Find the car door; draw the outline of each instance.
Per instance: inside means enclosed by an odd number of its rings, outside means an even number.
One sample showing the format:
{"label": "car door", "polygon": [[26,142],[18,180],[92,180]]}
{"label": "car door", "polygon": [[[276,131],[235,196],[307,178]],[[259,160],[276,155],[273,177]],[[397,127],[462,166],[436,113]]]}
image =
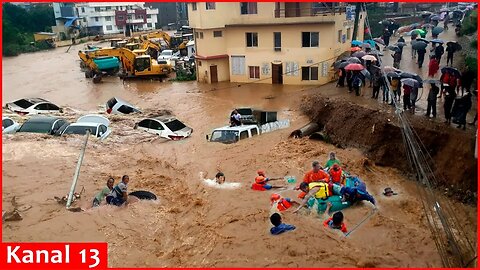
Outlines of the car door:
{"label": "car door", "polygon": [[158,135],[161,137],[168,138],[168,134],[166,134],[165,128],[162,123],[161,123],[157,120],[152,120],[150,128],[150,132]]}
{"label": "car door", "polygon": [[35,106],[34,107],[32,113],[43,114],[48,113],[48,104],[46,103],[42,103],[40,104],[39,104]]}
{"label": "car door", "polygon": [[47,104],[47,111],[50,113],[54,112],[58,112],[60,109],[59,107],[51,103],[47,103],[46,106]]}
{"label": "car door", "polygon": [[149,132],[150,127],[152,120],[148,119],[143,119],[145,120],[140,121],[137,126],[137,128],[143,130],[147,132]]}
{"label": "car door", "polygon": [[60,120],[62,119],[58,120],[54,123],[54,124],[52,128],[51,133],[54,134],[60,135],[60,134],[63,130],[60,129],[67,123],[65,120]]}

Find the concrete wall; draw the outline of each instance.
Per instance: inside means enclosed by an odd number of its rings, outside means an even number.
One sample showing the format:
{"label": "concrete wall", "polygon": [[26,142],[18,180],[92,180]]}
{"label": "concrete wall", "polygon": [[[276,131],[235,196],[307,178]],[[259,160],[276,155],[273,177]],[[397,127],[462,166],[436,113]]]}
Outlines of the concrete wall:
{"label": "concrete wall", "polygon": [[207,60],[197,60],[197,81],[205,83],[211,83],[210,66],[215,65],[217,66],[218,82],[226,81],[230,81],[229,62],[228,58],[223,59]]}

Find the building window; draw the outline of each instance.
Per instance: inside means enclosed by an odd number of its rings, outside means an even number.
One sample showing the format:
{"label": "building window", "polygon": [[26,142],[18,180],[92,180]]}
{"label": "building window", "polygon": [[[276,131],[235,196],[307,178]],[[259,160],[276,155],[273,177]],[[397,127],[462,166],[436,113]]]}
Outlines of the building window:
{"label": "building window", "polygon": [[198,40],[199,36],[199,32],[195,32],[195,38],[197,38]]}
{"label": "building window", "polygon": [[216,5],[215,4],[217,3],[213,2],[206,2],[206,10],[215,10]]}
{"label": "building window", "polygon": [[216,37],[222,37],[222,31],[213,31],[213,36]]}
{"label": "building window", "polygon": [[203,37],[203,32],[199,32],[199,35],[200,39],[203,39],[204,35]]}
{"label": "building window", "polygon": [[151,19],[151,15],[147,15],[147,19]]}
{"label": "building window", "polygon": [[81,9],[82,14],[83,13],[85,13],[85,8],[83,6]]}
{"label": "building window", "polygon": [[198,66],[202,66],[202,62],[200,61],[198,61]]}
{"label": "building window", "polygon": [[196,11],[197,9],[197,3],[191,3],[192,5],[192,11]]}
{"label": "building window", "polygon": [[99,20],[99,18],[97,17],[95,17],[95,21],[98,22]]}
{"label": "building window", "polygon": [[118,17],[117,17],[119,21],[125,20],[124,19],[124,17],[119,15]]}
{"label": "building window", "polygon": [[95,11],[98,12],[100,11],[100,7],[95,7]]}
{"label": "building window", "polygon": [[349,27],[347,30],[347,40],[350,40],[351,38],[351,30]]}
{"label": "building window", "polygon": [[107,25],[106,28],[107,31],[111,31],[112,29],[112,25]]}
{"label": "building window", "polygon": [[232,75],[245,75],[245,56],[231,56],[231,63]]}
{"label": "building window", "polygon": [[338,38],[338,43],[341,43],[342,41],[342,30],[338,30],[338,36],[337,40]]}
{"label": "building window", "polygon": [[246,33],[246,46],[249,47],[258,47],[258,33]]}
{"label": "building window", "polygon": [[302,80],[318,80],[318,67],[312,66],[310,67],[302,67]]}
{"label": "building window", "polygon": [[319,47],[319,32],[302,32],[302,47]]}
{"label": "building window", "polygon": [[147,23],[147,27],[151,28],[152,26],[152,24],[151,23]]}
{"label": "building window", "polygon": [[240,3],[241,13],[242,15],[247,14],[257,14],[257,3],[255,2],[242,2]]}
{"label": "building window", "polygon": [[109,16],[106,16],[105,19],[106,21],[110,21],[113,19]]}
{"label": "building window", "polygon": [[252,79],[259,79],[260,77],[260,67],[258,66],[249,66],[249,78]]}
{"label": "building window", "polygon": [[119,31],[123,31],[123,26],[117,26],[117,28]]}
{"label": "building window", "polygon": [[277,51],[281,51],[281,32],[274,32],[274,50]]}

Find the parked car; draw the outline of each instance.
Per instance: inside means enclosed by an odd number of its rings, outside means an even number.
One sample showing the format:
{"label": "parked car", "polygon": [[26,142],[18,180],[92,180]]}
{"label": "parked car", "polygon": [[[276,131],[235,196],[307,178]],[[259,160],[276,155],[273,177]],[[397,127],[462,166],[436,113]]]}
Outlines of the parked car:
{"label": "parked car", "polygon": [[2,134],[8,134],[15,133],[20,127],[20,126],[17,122],[12,119],[11,118],[2,116]]}
{"label": "parked car", "polygon": [[119,98],[115,97],[114,97],[110,99],[109,99],[106,104],[106,112],[109,114],[128,114],[137,112],[141,111],[135,107],[131,104]]}
{"label": "parked car", "polygon": [[6,103],[6,107],[10,110],[21,115],[32,114],[42,114],[56,112],[64,112],[61,108],[47,100],[40,98],[23,98],[25,99],[20,99],[10,103]]}
{"label": "parked car", "polygon": [[40,133],[51,134],[49,135],[59,134],[69,125],[68,121],[64,119],[59,117],[43,116],[33,116],[25,122],[23,124],[18,130],[17,132]]}
{"label": "parked car", "polygon": [[173,55],[173,50],[163,50],[158,57],[158,60],[168,60],[172,59]]}
{"label": "parked car", "polygon": [[207,141],[214,142],[219,142],[227,144],[231,143],[235,143],[241,140],[249,138],[256,136],[260,134],[260,128],[256,125],[243,125],[241,126],[235,126],[233,127],[227,126],[215,129],[213,131],[210,136],[208,134],[206,137]]}
{"label": "parked car", "polygon": [[138,129],[143,130],[150,133],[156,134],[163,138],[173,140],[180,140],[189,137],[194,130],[183,123],[177,119],[171,116],[157,116],[159,117],[146,118],[139,122],[135,125],[134,129]]}
{"label": "parked car", "polygon": [[277,112],[269,112],[260,110],[256,110],[251,108],[238,108],[237,110],[241,116],[241,120],[242,124],[248,124],[246,125],[255,124],[260,125],[268,123],[277,121]]}
{"label": "parked car", "polygon": [[111,131],[109,127],[110,121],[106,118],[102,116],[98,115],[86,115],[79,118],[76,122],[69,125],[62,133],[62,135],[67,135],[71,134],[84,135],[87,133],[87,130],[90,130],[90,134],[102,140],[106,138],[110,135]]}

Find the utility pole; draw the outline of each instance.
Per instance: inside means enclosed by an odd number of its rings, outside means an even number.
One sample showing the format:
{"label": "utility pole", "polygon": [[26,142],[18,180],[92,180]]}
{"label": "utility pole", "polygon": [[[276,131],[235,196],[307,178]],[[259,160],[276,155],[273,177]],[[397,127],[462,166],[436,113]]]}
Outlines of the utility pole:
{"label": "utility pole", "polygon": [[362,3],[358,2],[356,3],[355,16],[354,27],[352,37],[352,41],[357,39],[358,26],[359,22],[359,16],[361,11],[361,7]]}

